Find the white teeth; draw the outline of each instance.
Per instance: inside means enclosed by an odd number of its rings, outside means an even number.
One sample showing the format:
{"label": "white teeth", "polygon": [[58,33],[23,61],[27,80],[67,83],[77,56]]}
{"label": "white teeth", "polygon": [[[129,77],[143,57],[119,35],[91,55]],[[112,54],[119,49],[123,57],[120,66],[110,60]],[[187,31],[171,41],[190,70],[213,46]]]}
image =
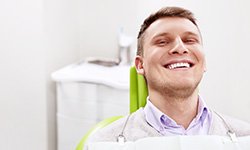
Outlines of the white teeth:
{"label": "white teeth", "polygon": [[176,63],[168,65],[169,70],[170,69],[181,68],[189,68],[190,66],[190,64],[188,63]]}

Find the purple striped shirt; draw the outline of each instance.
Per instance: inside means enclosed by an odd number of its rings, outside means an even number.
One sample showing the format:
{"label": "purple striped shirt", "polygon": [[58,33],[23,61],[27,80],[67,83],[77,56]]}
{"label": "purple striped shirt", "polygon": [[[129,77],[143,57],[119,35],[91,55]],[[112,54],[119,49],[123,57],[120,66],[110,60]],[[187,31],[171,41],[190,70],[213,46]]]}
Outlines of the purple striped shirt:
{"label": "purple striped shirt", "polygon": [[209,109],[207,107],[205,103],[199,95],[199,101],[198,112],[195,118],[192,120],[187,129],[186,129],[182,126],[177,124],[174,120],[162,112],[151,103],[149,97],[147,99],[147,103],[144,109],[145,116],[148,123],[160,133],[167,136],[174,135],[204,135],[208,134],[209,129],[211,122],[211,113]]}

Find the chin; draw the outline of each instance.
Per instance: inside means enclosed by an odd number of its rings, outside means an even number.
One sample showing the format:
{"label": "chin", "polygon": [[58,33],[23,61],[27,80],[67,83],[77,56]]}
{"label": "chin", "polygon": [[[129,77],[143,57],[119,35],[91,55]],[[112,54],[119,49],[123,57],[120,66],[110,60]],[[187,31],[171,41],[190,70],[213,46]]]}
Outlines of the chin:
{"label": "chin", "polygon": [[172,89],[167,88],[165,89],[168,93],[172,93],[170,94],[172,97],[187,98],[194,94],[195,91],[198,91],[196,90],[198,86],[199,85],[192,84],[188,84],[190,85],[184,84],[186,85],[176,85],[171,88]]}
{"label": "chin", "polygon": [[197,81],[192,80],[189,78],[182,79],[184,78],[177,80],[171,82],[173,83],[169,83],[172,85],[178,87],[192,87],[197,84]]}
{"label": "chin", "polygon": [[170,85],[172,89],[181,90],[190,90],[195,89],[197,88],[199,83],[198,81],[188,80],[180,80],[175,82],[169,83],[168,84]]}

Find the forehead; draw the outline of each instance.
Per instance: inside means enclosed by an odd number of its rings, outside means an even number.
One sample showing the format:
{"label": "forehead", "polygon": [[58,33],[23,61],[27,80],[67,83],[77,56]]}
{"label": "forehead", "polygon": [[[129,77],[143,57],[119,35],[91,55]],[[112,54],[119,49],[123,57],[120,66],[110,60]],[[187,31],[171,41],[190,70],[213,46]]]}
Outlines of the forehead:
{"label": "forehead", "polygon": [[152,23],[145,32],[145,39],[149,39],[149,40],[154,37],[163,33],[165,33],[173,35],[183,35],[187,33],[191,33],[200,37],[200,33],[198,27],[195,25],[189,20],[185,18],[175,17],[164,17],[166,18],[161,18]]}

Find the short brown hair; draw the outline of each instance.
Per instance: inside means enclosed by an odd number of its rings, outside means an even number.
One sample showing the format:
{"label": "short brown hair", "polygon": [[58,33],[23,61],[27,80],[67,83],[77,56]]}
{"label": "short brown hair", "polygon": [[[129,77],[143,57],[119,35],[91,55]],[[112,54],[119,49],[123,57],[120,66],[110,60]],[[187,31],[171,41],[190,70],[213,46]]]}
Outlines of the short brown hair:
{"label": "short brown hair", "polygon": [[151,14],[148,18],[146,18],[141,26],[137,39],[137,55],[143,56],[143,46],[144,34],[146,30],[152,23],[161,18],[168,17],[176,17],[185,18],[189,20],[196,26],[197,26],[198,30],[199,30],[198,26],[196,22],[196,18],[195,18],[193,13],[190,11],[183,8],[177,7],[164,7],[155,13]]}

